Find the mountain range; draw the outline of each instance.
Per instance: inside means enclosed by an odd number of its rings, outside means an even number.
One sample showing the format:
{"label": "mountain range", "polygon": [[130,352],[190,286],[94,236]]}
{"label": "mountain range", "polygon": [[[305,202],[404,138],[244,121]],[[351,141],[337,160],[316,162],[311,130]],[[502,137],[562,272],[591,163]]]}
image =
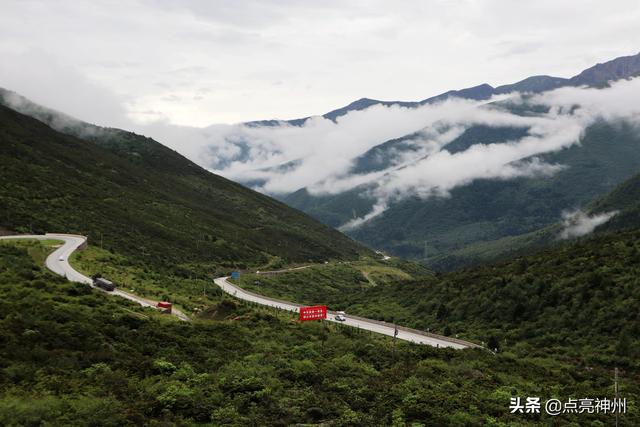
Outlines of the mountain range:
{"label": "mountain range", "polygon": [[[532,241],[538,232],[547,236],[549,226],[561,223],[563,215],[588,206],[617,185],[640,170],[640,132],[635,124],[629,121],[598,118],[584,128],[577,144],[528,158],[561,167],[554,174],[543,176],[517,177],[510,179],[476,179],[452,189],[448,197],[432,197],[408,196],[390,204],[384,212],[356,227],[343,229],[347,234],[368,245],[402,257],[419,261],[435,269],[448,270],[493,259],[517,252]],[[342,108],[327,113],[323,117],[334,121],[350,112],[380,105],[413,108],[450,98],[489,100],[492,96],[517,92],[528,94],[543,94],[562,87],[588,87],[599,90],[608,88],[612,82],[640,76],[640,54],[618,58],[592,67],[570,78],[534,76],[513,84],[495,87],[485,84],[462,90],[449,92],[417,102],[378,101],[364,98]],[[311,215],[332,227],[340,227],[351,220],[363,217],[373,210],[377,199],[371,195],[377,183],[358,184],[336,194],[319,194],[304,188],[285,194],[275,194],[280,200]],[[364,177],[374,172],[387,173],[399,158],[415,157],[418,162],[424,158],[414,141],[429,128],[422,128],[413,133],[386,141],[364,152],[352,161],[349,174]],[[461,153],[472,147],[511,143],[529,135],[531,129],[525,126],[473,124],[441,149],[451,154]],[[489,105],[515,115],[533,117],[549,112],[548,107],[526,103],[515,105],[506,100]],[[251,122],[249,126],[302,126],[307,118],[291,121]]]}
{"label": "mountain range", "polygon": [[[447,197],[408,196],[389,204],[385,212],[355,227],[343,229],[349,236],[369,246],[443,271],[495,259],[557,237],[564,214],[588,206],[640,169],[640,135],[633,123],[601,119],[588,124],[576,145],[527,158],[558,167],[553,174],[498,179],[478,178],[452,189]],[[158,194],[170,191],[166,183],[176,181],[187,186],[178,192],[181,204],[186,194],[194,196],[189,206],[203,221],[203,226],[170,231],[183,221],[174,221],[168,229],[163,221],[151,232],[180,240],[196,237],[213,253],[236,254],[223,262],[230,265],[247,261],[245,248],[251,247],[252,263],[262,262],[275,256],[294,261],[317,258],[320,252],[324,258],[354,257],[367,250],[327,227],[321,228],[283,205],[207,172],[174,151],[149,138],[122,130],[98,127],[35,104],[7,90],[0,90],[0,102],[49,126],[48,132],[58,132],[58,136],[91,143],[109,155],[135,166],[139,182],[150,182],[149,177],[158,176],[154,184]],[[534,76],[513,84],[494,87],[487,84],[448,92],[416,102],[381,101],[364,98],[322,116],[335,122],[351,112],[377,105],[416,108],[455,98],[488,101],[492,96],[519,92],[527,94],[544,93],[563,87],[591,87],[604,90],[612,82],[640,75],[639,55],[618,58],[589,68],[570,78]],[[273,195],[290,206],[303,211],[332,228],[339,228],[355,218],[365,217],[375,207],[376,199],[370,195],[375,183],[363,183],[333,194],[317,194],[306,188]],[[357,177],[405,167],[396,163],[398,157],[414,157],[418,162],[426,157],[416,146],[415,139],[430,129],[424,127],[373,146],[353,159],[349,173]],[[443,146],[440,151],[455,155],[476,147],[508,143],[529,136],[529,126],[473,124]],[[37,214],[39,209],[25,205],[19,209],[24,217],[4,220],[7,225],[30,222],[39,231],[59,224],[97,236],[100,230],[84,230],[80,218],[53,222]],[[531,104],[512,104],[507,100],[487,105],[516,116],[533,117],[548,112],[548,107]],[[234,211],[266,210],[265,218],[272,228],[248,219],[243,224],[244,234],[239,236],[236,228],[244,214],[234,215],[218,203],[212,204],[210,197],[230,203]],[[303,127],[308,118],[289,121],[267,121],[246,123],[249,128]],[[295,217],[292,223],[302,222],[295,232],[287,231],[291,243],[274,239],[275,230],[287,230],[286,223]],[[270,169],[285,174],[300,166],[298,161],[290,161]],[[166,197],[172,201],[153,214],[167,215],[178,194]],[[18,180],[17,173],[33,167],[21,164],[6,181]],[[259,186],[259,181],[238,179],[244,185]],[[42,176],[46,184],[32,191],[53,191]],[[222,194],[206,190],[211,186],[225,189]],[[108,209],[108,197],[103,197],[100,209]],[[119,194],[115,188],[104,191],[110,194]],[[226,194],[238,190],[243,196]],[[7,192],[4,197],[14,203]],[[304,249],[309,243],[314,249]],[[39,155],[31,154],[38,162]]]}
{"label": "mountain range", "polygon": [[[640,54],[621,57],[590,67],[570,78],[566,78],[543,75],[531,76],[514,83],[494,87],[486,83],[471,87],[457,90],[450,90],[441,94],[418,101],[385,101],[367,98],[361,98],[343,107],[331,111],[321,116],[334,121],[352,111],[360,111],[375,105],[389,106],[394,105],[411,108],[433,103],[450,98],[457,98],[475,100],[489,100],[492,96],[506,94],[514,92],[527,93],[538,93],[562,87],[588,86],[597,87],[603,87],[612,81],[634,77],[640,75]],[[299,126],[303,125],[309,117],[282,121],[277,119],[246,122],[247,126],[274,126],[285,123],[290,125]]]}
{"label": "mountain range", "polygon": [[[614,368],[621,396],[633,403],[638,395],[639,291],[637,280],[640,257],[640,184],[637,125],[601,120],[590,125],[578,144],[548,155],[546,161],[567,165],[553,176],[477,181],[453,190],[450,198],[407,199],[356,232],[380,233],[398,252],[414,233],[440,233],[442,254],[427,258],[444,269],[504,252],[506,247],[531,248],[554,243],[563,225],[556,222],[562,205],[584,204],[587,217],[617,213],[591,237],[552,245],[535,254],[444,274],[395,275],[395,280],[373,283],[374,271],[388,276],[396,260],[381,261],[375,270],[359,271],[349,261],[374,255],[370,250],[293,208],[205,170],[155,140],[123,130],[97,127],[37,105],[4,90],[0,99],[0,145],[0,233],[61,231],[88,234],[90,246],[71,261],[77,266],[107,269],[140,291],[155,289],[193,312],[193,322],[179,322],[152,309],[138,307],[47,272],[41,263],[54,243],[0,244],[0,425],[406,425],[576,425],[576,418],[592,425],[607,425],[613,414],[510,414],[509,403],[514,396],[536,396],[549,389],[563,403],[578,396],[612,396]],[[314,267],[254,281],[256,292],[274,295],[287,283],[305,304],[313,298],[356,314],[484,343],[495,351],[444,349],[393,341],[340,325],[297,321],[288,314],[241,303],[206,287],[212,275],[279,263],[317,263]],[[463,153],[482,140],[504,144],[529,132],[524,127],[471,126],[445,147],[453,153]],[[390,141],[357,160],[358,171],[385,170],[393,148],[411,150],[410,135]],[[298,193],[303,201],[324,203],[331,218],[349,217],[348,207],[361,202],[366,213],[368,201],[349,191],[329,201]],[[619,418],[623,425],[639,425],[639,413],[633,407]],[[438,248],[429,237],[427,251]]]}

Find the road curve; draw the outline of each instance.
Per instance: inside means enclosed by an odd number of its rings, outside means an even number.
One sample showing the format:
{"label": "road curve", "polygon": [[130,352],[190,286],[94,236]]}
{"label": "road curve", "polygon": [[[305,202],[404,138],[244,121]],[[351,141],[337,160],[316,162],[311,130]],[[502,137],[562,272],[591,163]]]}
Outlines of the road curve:
{"label": "road curve", "polygon": [[[93,282],[89,277],[85,276],[77,271],[69,264],[68,260],[74,251],[86,243],[86,237],[78,235],[50,233],[43,235],[18,235],[0,236],[0,240],[20,239],[41,240],[58,240],[63,241],[63,245],[51,253],[46,259],[45,264],[47,268],[58,275],[66,277],[69,281],[87,284],[92,287],[111,295],[116,295],[136,303],[144,307],[156,307],[157,302],[128,293],[116,288],[114,291],[110,292],[105,291],[100,288],[93,286]],[[185,321],[190,320],[187,316],[179,310],[172,308],[172,314]]]}
{"label": "road curve", "polygon": [[[108,294],[119,296],[146,307],[156,307],[157,302],[116,289],[110,293],[94,286],[91,279],[75,270],[67,261],[73,252],[86,243],[86,237],[78,235],[48,233],[44,235],[22,235],[0,236],[0,240],[19,239],[52,240],[61,240],[63,244],[48,256],[45,263],[47,268],[57,274],[65,277],[70,281],[83,283]],[[475,344],[461,340],[438,336],[433,334],[401,327],[397,327],[397,339],[437,347],[445,347],[458,349],[481,347]],[[228,277],[215,278],[215,282],[223,291],[240,299],[288,311],[299,312],[300,304],[277,300],[249,292],[229,282]],[[346,321],[335,321],[335,312],[329,311],[327,320],[356,328],[374,332],[393,337],[396,331],[396,327],[385,323],[348,315]],[[183,321],[190,320],[185,314],[174,308],[171,312]],[[307,268],[308,266],[295,268],[298,269]]]}
{"label": "road curve", "polygon": [[[229,282],[229,277],[223,277],[213,280],[223,291],[240,299],[284,310],[298,312],[303,305],[274,299],[262,296],[245,290]],[[398,334],[396,338],[407,341],[437,347],[445,347],[457,349],[472,348],[481,347],[475,344],[461,340],[453,339],[406,328],[398,327]],[[327,320],[357,328],[374,332],[390,336],[394,336],[395,326],[376,321],[347,315],[345,321],[339,321],[335,320],[335,312],[328,311]]]}

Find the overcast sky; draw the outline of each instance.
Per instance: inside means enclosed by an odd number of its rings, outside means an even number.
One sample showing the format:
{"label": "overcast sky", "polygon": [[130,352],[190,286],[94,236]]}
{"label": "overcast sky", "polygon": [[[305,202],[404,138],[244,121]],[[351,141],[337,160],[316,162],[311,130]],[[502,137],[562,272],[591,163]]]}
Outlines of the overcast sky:
{"label": "overcast sky", "polygon": [[640,51],[640,3],[636,0],[603,2],[599,0],[552,1],[472,0],[373,1],[325,0],[315,2],[286,0],[232,1],[199,0],[55,1],[0,0],[0,86],[19,92],[33,100],[85,120],[104,125],[130,127],[159,120],[175,124],[195,126],[274,118],[293,118],[324,113],[362,97],[390,100],[418,100],[449,90],[486,82],[495,85],[510,83],[538,73],[568,77],[593,64]]}

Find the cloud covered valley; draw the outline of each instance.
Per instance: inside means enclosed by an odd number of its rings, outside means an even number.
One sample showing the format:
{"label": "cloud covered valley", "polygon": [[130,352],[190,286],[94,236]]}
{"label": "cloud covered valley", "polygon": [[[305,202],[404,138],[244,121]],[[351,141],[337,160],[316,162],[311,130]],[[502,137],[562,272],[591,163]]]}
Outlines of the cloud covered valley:
{"label": "cloud covered valley", "polygon": [[[371,211],[344,224],[344,228],[353,228],[384,212],[390,204],[408,197],[447,197],[451,190],[479,179],[506,179],[553,174],[567,166],[543,161],[539,156],[579,144],[586,128],[598,120],[637,123],[640,112],[640,79],[618,81],[605,89],[567,87],[535,95],[513,93],[486,101],[472,101],[454,98],[416,108],[376,105],[360,111],[352,111],[334,121],[319,116],[308,118],[301,127],[282,122],[275,126],[235,125],[216,125],[201,129],[168,125],[159,123],[148,125],[147,132],[214,172],[243,183],[267,194],[278,195],[288,194],[304,188],[312,195],[330,195],[356,189],[361,196],[375,201]],[[450,150],[449,145],[472,126],[524,129],[521,137],[498,143],[489,143],[479,140],[461,150]],[[383,166],[366,170],[354,167],[367,155]]]}

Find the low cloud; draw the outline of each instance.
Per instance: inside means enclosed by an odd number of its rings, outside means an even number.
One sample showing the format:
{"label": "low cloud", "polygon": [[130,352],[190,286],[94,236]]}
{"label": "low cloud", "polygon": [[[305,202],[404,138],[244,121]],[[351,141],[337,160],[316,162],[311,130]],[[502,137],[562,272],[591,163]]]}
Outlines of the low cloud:
{"label": "low cloud", "polygon": [[[372,211],[343,225],[344,229],[357,227],[383,213],[390,205],[408,197],[447,197],[453,189],[480,179],[507,179],[554,174],[565,165],[545,163],[540,157],[544,154],[562,150],[579,143],[584,130],[597,120],[640,122],[640,78],[618,82],[605,89],[563,88],[537,95],[508,94],[503,96],[512,105],[537,105],[546,107],[546,113],[522,115],[512,113],[493,100],[477,101],[454,99],[417,108],[377,105],[339,117],[336,122],[319,117],[311,117],[301,127],[283,123],[276,126],[216,125],[200,128],[172,124],[158,111],[140,110],[140,114],[148,118],[143,124],[131,122],[123,107],[128,100],[115,95],[40,52],[30,51],[13,57],[0,71],[0,80],[3,85],[39,102],[89,122],[120,127],[153,137],[211,171],[251,186],[259,191],[270,194],[287,194],[303,188],[315,195],[337,194],[350,190],[371,201]],[[461,151],[448,151],[446,146],[471,127],[480,125],[496,128],[526,128],[526,136],[505,142],[488,144],[479,141]],[[365,154],[378,167],[358,173],[353,167]],[[62,129],[74,120],[62,114],[53,126]],[[63,82],[54,88],[40,83],[51,79]],[[17,110],[28,108],[17,98],[12,101]],[[393,148],[384,143],[398,138],[403,140]],[[203,94],[208,88],[199,88]]]}
{"label": "low cloud", "polygon": [[[234,180],[247,183],[259,191],[271,194],[287,194],[303,188],[315,195],[336,194],[355,189],[363,197],[370,199],[373,207],[370,212],[345,224],[343,230],[356,227],[381,214],[392,204],[408,197],[447,197],[452,189],[479,179],[506,179],[554,174],[566,166],[542,162],[540,155],[565,149],[579,143],[585,129],[597,120],[640,122],[640,78],[616,83],[606,89],[564,88],[533,96],[514,93],[504,96],[511,106],[534,105],[546,107],[547,112],[523,115],[512,113],[496,100],[485,102],[451,99],[440,103],[413,108],[377,105],[339,117],[336,122],[319,117],[310,118],[301,126],[293,126],[283,122],[276,126],[221,125],[201,129],[180,127],[158,123],[150,125],[151,134],[162,135],[161,140],[214,172]],[[526,134],[521,138],[499,143],[486,144],[479,141],[463,151],[449,152],[446,146],[471,127],[479,125],[498,128],[526,128]],[[353,172],[354,163],[371,149],[396,138],[403,138],[397,149],[389,148],[371,156],[372,161],[384,166],[361,174]]]}
{"label": "low cloud", "polygon": [[[377,105],[362,111],[355,111],[337,119],[337,123],[321,117],[310,118],[303,126],[284,125],[271,127],[251,127],[240,125],[229,127],[201,153],[201,161],[215,172],[236,180],[259,180],[264,183],[257,190],[269,193],[288,193],[305,187],[316,194],[339,191],[328,187],[339,184],[332,181],[336,176],[347,179],[354,160],[372,148],[389,140],[407,135],[443,121],[454,115],[471,114],[481,103],[452,100],[439,105],[412,109],[395,106],[388,107]],[[429,148],[429,144],[443,145],[460,133],[449,132],[427,132],[417,137],[415,143],[425,148],[415,153],[419,155]],[[299,162],[298,167],[283,174],[273,168],[294,161]]]}
{"label": "low cloud", "polygon": [[563,229],[560,234],[560,238],[565,239],[579,237],[590,233],[597,227],[605,223],[619,212],[616,211],[608,212],[591,216],[580,210],[565,213],[562,215],[563,222]]}
{"label": "low cloud", "polygon": [[32,101],[93,124],[130,129],[135,125],[128,117],[125,105],[129,100],[125,97],[117,95],[100,84],[88,79],[78,70],[58,61],[55,57],[35,48],[19,54],[3,54],[3,60],[0,66],[0,87],[16,92]]}

